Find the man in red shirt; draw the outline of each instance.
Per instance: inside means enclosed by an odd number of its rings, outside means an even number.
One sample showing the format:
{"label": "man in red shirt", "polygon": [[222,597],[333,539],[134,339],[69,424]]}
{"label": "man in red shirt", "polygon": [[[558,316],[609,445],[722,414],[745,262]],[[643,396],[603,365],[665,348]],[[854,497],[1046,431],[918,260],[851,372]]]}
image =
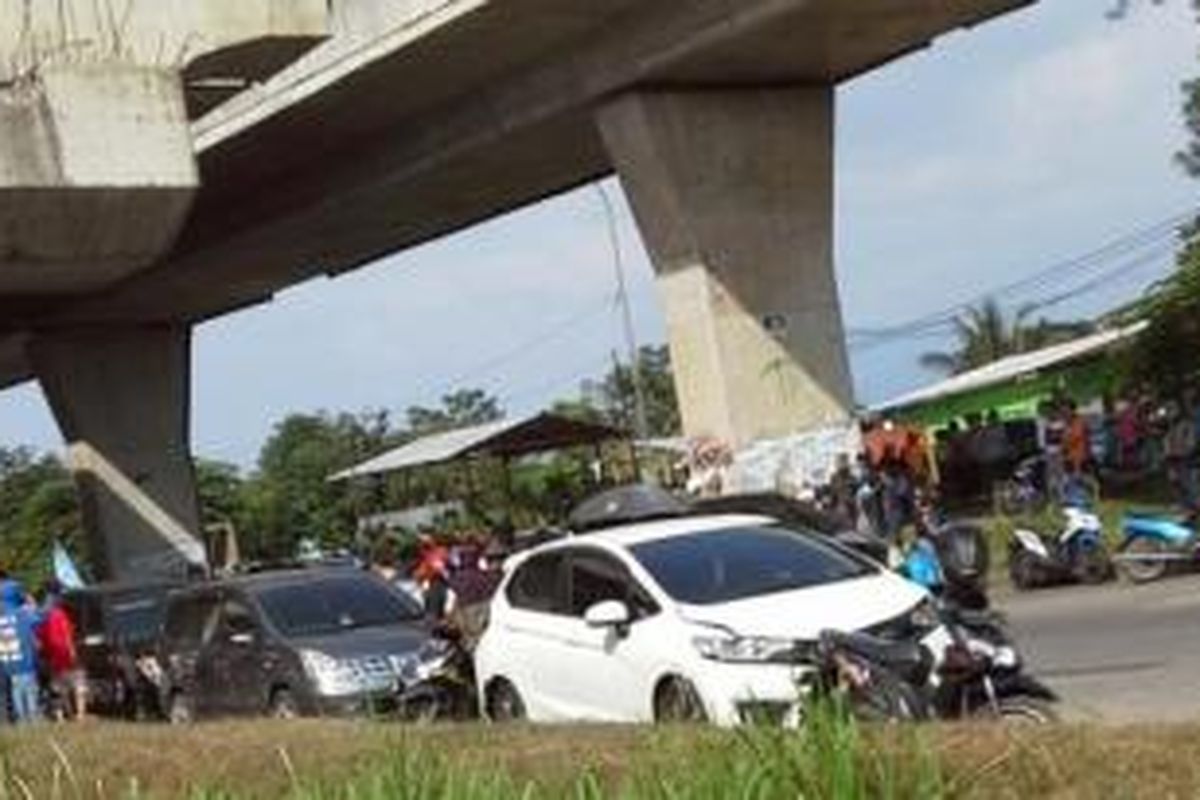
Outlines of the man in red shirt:
{"label": "man in red shirt", "polygon": [[75,625],[61,600],[62,586],[52,580],[45,585],[43,592],[45,604],[42,623],[38,630],[38,639],[40,656],[50,675],[52,691],[65,701],[71,717],[81,720],[86,715],[87,687],[86,678],[80,665],[76,645]]}

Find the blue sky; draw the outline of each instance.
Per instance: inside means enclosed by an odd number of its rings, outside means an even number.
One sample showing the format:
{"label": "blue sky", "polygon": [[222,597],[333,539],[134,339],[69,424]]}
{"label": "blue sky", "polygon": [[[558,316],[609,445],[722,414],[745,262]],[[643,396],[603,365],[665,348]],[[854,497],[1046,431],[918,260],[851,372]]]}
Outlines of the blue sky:
{"label": "blue sky", "polygon": [[[1179,116],[1180,83],[1196,72],[1200,36],[1186,0],[1167,0],[1165,7],[1140,6],[1134,17],[1117,24],[1104,19],[1107,0],[1052,0],[973,30],[946,36],[932,48],[845,85],[838,97],[837,266],[847,326],[856,330],[894,325],[954,306],[1197,205],[1200,185],[1182,176],[1169,156],[1185,140]],[[292,411],[394,409],[432,402],[455,386],[480,386],[499,395],[511,413],[527,412],[574,392],[581,379],[603,373],[620,341],[604,212],[595,188],[586,188],[386,260],[339,279],[315,281],[283,293],[274,302],[207,324],[196,332],[193,425],[196,453],[249,466],[274,423]],[[920,353],[946,344],[936,338],[853,340],[852,360],[860,403],[882,400],[935,379],[915,364]],[[661,342],[665,334],[649,264],[616,183],[605,184],[618,199],[621,239],[640,340]],[[57,449],[62,443],[36,386],[0,393],[0,443]],[[1098,289],[1052,309],[1054,317],[1089,315],[1127,299],[1169,267],[1163,256],[1133,267]],[[1015,306],[1045,291],[1011,298]]]}

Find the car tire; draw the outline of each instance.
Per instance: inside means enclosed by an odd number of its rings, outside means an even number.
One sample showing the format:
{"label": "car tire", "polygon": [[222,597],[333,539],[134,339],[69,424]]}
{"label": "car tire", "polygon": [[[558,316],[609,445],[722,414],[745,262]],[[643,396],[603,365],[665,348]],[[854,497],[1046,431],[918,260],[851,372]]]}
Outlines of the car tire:
{"label": "car tire", "polygon": [[516,722],[526,719],[526,709],[522,698],[514,685],[506,679],[499,678],[493,680],[487,692],[486,703],[487,718],[491,721],[497,723],[509,723]]}
{"label": "car tire", "polygon": [[167,718],[169,723],[173,725],[187,725],[195,721],[195,713],[191,698],[184,691],[175,691],[170,696],[167,708]]}
{"label": "car tire", "polygon": [[268,708],[269,715],[272,719],[283,720],[291,720],[299,718],[301,714],[300,708],[294,694],[288,688],[278,688],[272,692]]}
{"label": "car tire", "polygon": [[708,721],[708,716],[701,698],[694,685],[686,679],[679,676],[671,676],[661,682],[655,692],[653,705],[655,721],[660,724],[700,724]]}

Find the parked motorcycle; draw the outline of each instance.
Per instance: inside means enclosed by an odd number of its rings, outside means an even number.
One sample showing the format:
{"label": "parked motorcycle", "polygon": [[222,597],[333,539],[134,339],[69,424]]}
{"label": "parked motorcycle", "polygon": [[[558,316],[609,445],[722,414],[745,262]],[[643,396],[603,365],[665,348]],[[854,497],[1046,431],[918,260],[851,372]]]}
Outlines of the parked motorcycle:
{"label": "parked motorcycle", "polygon": [[1026,590],[1069,582],[1096,584],[1108,580],[1112,574],[1112,565],[1104,540],[1102,523],[1097,515],[1081,507],[1068,506],[1063,508],[1064,526],[1058,536],[1048,540],[1032,530],[1020,528],[1014,530],[1009,542],[1009,570],[1012,583],[1017,589]]}
{"label": "parked motorcycle", "polygon": [[977,525],[958,522],[947,522],[931,507],[922,510],[917,519],[917,535],[898,567],[900,574],[923,586],[933,595],[950,604],[973,609],[986,609],[989,604],[986,589],[990,558],[986,537]]}
{"label": "parked motorcycle", "polygon": [[1198,521],[1195,512],[1185,519],[1177,519],[1146,513],[1133,512],[1125,516],[1122,523],[1123,540],[1114,559],[1124,574],[1134,583],[1145,583],[1160,579],[1172,564],[1194,566],[1200,562],[1200,538],[1197,533]]}
{"label": "parked motorcycle", "polygon": [[1047,493],[1045,487],[1045,459],[1041,456],[1034,456],[1023,460],[1018,464],[1009,478],[993,486],[993,503],[997,513],[1011,517],[1018,517],[1035,513],[1041,511],[1047,503]]}
{"label": "parked motorcycle", "polygon": [[403,667],[395,692],[395,703],[398,716],[405,721],[422,722],[464,720],[476,717],[478,713],[472,656],[457,637],[450,636],[436,639]]}

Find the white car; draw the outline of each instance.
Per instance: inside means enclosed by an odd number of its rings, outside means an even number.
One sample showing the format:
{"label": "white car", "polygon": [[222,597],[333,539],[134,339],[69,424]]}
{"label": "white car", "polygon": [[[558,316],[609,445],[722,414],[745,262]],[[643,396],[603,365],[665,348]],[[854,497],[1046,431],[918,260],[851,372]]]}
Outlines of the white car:
{"label": "white car", "polygon": [[703,720],[726,725],[767,718],[786,724],[796,723],[809,646],[823,630],[901,632],[934,641],[945,635],[925,590],[864,558],[834,546],[817,535],[793,531],[768,518],[744,516],[704,516],[643,523],[608,529],[551,543],[514,558],[492,602],[490,623],[475,652],[481,707],[494,720],[633,722]]}

